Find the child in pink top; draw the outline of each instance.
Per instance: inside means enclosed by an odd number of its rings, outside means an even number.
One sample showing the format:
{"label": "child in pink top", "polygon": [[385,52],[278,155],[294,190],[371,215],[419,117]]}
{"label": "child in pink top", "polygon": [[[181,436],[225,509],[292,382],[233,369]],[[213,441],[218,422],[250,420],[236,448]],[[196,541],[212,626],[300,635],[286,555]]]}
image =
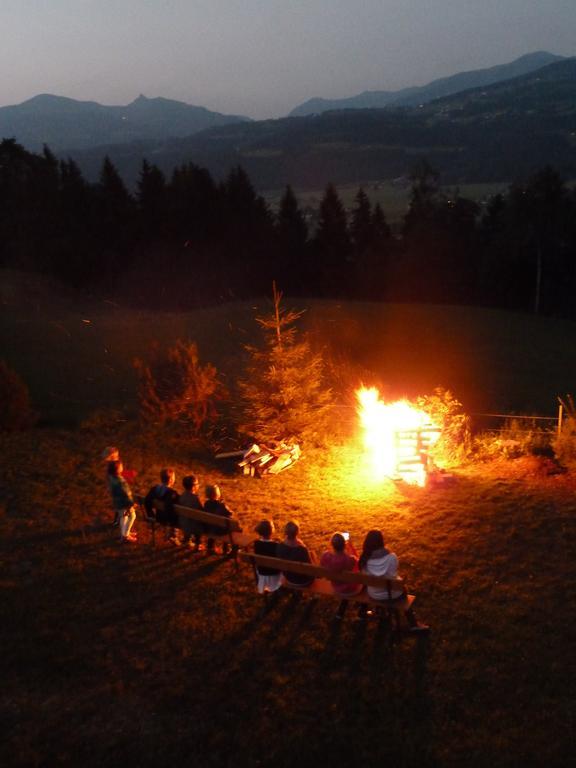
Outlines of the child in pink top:
{"label": "child in pink top", "polygon": [[[333,534],[331,541],[332,551],[326,551],[322,556],[320,562],[321,567],[337,572],[346,571],[357,571],[358,558],[352,543],[341,533],[338,532]],[[357,593],[362,590],[363,585],[334,581],[333,586],[335,592],[348,595]]]}

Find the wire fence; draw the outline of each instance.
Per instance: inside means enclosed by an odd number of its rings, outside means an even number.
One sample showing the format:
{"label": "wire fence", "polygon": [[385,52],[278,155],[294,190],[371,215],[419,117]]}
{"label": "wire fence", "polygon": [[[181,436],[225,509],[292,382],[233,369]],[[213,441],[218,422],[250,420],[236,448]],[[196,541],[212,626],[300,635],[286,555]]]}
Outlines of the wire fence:
{"label": "wire fence", "polygon": [[561,407],[555,416],[490,413],[473,413],[469,415],[472,434],[485,433],[499,434],[513,432],[525,433],[538,431],[543,432],[560,432],[563,418],[562,410]]}

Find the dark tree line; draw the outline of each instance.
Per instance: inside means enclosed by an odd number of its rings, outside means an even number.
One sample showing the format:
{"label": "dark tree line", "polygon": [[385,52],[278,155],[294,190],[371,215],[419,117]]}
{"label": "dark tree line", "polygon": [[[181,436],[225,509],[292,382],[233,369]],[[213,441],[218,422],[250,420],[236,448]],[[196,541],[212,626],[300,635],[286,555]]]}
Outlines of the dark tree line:
{"label": "dark tree line", "polygon": [[169,179],[153,164],[143,161],[136,190],[131,194],[108,157],[103,162],[98,184],[87,184],[74,160],[59,160],[46,148],[42,154],[31,154],[11,139],[0,142],[0,264],[42,272],[82,290],[119,297],[150,306],[178,308],[267,294],[274,279],[288,295],[378,300],[476,304],[576,317],[576,194],[552,168],[545,168],[481,206],[455,192],[449,195],[441,190],[437,173],[424,162],[413,173],[409,208],[398,232],[392,231],[381,208],[360,188],[348,212],[333,185],[326,187],[313,231],[291,188],[287,186],[277,211],[273,212],[240,166],[232,169],[222,181],[216,182],[207,170],[191,163],[176,167]]}

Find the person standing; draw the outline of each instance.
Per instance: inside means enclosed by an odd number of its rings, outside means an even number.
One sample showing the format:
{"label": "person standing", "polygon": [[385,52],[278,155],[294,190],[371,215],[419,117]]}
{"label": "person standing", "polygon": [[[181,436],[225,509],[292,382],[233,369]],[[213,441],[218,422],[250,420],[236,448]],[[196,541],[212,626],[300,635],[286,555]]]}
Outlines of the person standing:
{"label": "person standing", "polygon": [[131,531],[136,517],[132,492],[126,480],[122,475],[123,466],[121,460],[113,460],[108,463],[108,470],[109,486],[111,493],[113,506],[119,520],[120,534],[120,540],[123,542],[135,542],[137,539],[136,534]]}

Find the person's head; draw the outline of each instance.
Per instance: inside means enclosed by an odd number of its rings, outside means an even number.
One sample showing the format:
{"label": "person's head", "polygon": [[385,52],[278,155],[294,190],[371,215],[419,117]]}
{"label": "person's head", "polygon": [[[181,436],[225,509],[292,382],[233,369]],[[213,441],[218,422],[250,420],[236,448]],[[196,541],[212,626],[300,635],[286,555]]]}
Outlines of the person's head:
{"label": "person's head", "polygon": [[207,485],[205,489],[205,495],[208,500],[219,500],[221,497],[221,492],[219,487],[216,483],[212,485]]}
{"label": "person's head", "polygon": [[255,527],[255,531],[262,539],[270,539],[274,532],[274,525],[272,521],[268,520],[263,520]]}
{"label": "person's head", "polygon": [[299,524],[294,520],[288,522],[285,526],[284,532],[287,539],[293,541],[298,537],[299,531]]}
{"label": "person's head", "polygon": [[118,461],[120,457],[119,456],[119,451],[117,447],[113,446],[108,446],[103,450],[102,455],[102,459],[107,462]]}
{"label": "person's head", "polygon": [[175,481],[175,471],[171,468],[163,468],[160,473],[161,483],[169,487],[174,485]]}
{"label": "person's head", "polygon": [[384,547],[384,538],[382,532],[379,530],[370,530],[366,535],[363,543],[362,552],[360,558],[360,564],[362,568],[370,558],[374,552]]}
{"label": "person's head", "polygon": [[331,545],[333,549],[336,553],[340,553],[344,552],[346,545],[346,541],[342,533],[336,531],[331,538]]}
{"label": "person's head", "polygon": [[108,462],[107,471],[110,476],[117,477],[122,474],[123,466],[122,462],[119,460],[112,460]]}
{"label": "person's head", "polygon": [[198,479],[193,475],[188,475],[183,478],[182,483],[185,490],[189,492],[197,492],[199,485]]}

